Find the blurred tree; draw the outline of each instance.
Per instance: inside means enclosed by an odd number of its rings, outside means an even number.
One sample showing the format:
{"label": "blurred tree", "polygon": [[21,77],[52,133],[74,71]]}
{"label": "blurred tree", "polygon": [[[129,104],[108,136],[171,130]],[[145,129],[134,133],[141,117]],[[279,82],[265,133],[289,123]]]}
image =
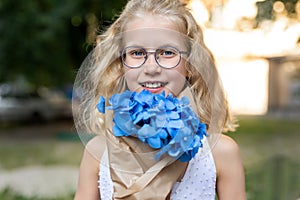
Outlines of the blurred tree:
{"label": "blurred tree", "polygon": [[280,13],[290,18],[297,18],[300,13],[300,1],[298,0],[267,0],[263,1],[259,1],[256,3],[257,9],[256,21],[258,25],[263,21],[266,20],[275,20],[276,13]]}
{"label": "blurred tree", "polygon": [[77,69],[89,50],[88,47],[94,40],[95,33],[99,24],[101,25],[100,29],[109,24],[115,14],[118,14],[125,2],[124,0],[113,0],[108,3],[104,0],[33,0],[29,1],[25,0],[0,0],[0,82],[8,81],[12,81],[21,76],[28,80],[34,86],[44,85],[49,86],[61,86],[68,82],[72,82]]}

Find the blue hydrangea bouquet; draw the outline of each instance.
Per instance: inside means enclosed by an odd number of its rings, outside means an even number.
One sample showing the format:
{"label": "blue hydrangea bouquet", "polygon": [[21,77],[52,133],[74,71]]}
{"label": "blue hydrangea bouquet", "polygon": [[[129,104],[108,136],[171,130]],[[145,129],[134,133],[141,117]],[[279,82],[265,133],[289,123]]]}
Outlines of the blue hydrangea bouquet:
{"label": "blue hydrangea bouquet", "polygon": [[136,137],[141,141],[147,144],[154,149],[159,149],[155,156],[155,159],[159,159],[165,153],[183,162],[187,162],[192,159],[203,145],[201,140],[207,135],[206,130],[206,125],[201,122],[190,106],[190,100],[186,97],[182,97],[181,99],[174,97],[170,94],[166,96],[164,92],[160,94],[153,94],[146,90],[139,92],[126,91],[122,93],[112,95],[108,103],[112,106],[105,107],[105,99],[101,96],[97,105],[98,112],[105,113],[105,109],[114,111],[114,115],[113,120],[114,124],[113,128],[113,132],[116,137],[132,136]]}

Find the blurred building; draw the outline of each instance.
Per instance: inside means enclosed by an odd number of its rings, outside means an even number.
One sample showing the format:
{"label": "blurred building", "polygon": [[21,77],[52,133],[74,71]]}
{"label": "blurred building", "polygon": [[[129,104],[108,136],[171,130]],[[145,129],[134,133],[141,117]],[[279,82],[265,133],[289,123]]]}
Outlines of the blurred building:
{"label": "blurred building", "polygon": [[[247,0],[243,1],[235,0],[217,0],[213,1],[199,0],[191,0],[189,3],[195,17],[204,30],[204,38],[207,45],[211,50],[215,56],[220,75],[232,109],[236,114],[245,115],[261,115],[287,112],[296,114],[300,109],[300,48],[299,44],[300,32],[300,22],[299,24],[300,13],[298,19],[290,19],[281,15],[274,21],[265,21],[259,28],[253,25],[257,9],[256,4],[257,0]],[[278,3],[274,12],[280,11]]]}
{"label": "blurred building", "polygon": [[268,111],[272,113],[285,112],[296,115],[296,114],[300,115],[300,55],[289,55],[283,56],[271,57],[267,58],[269,62],[269,73],[268,102]]}

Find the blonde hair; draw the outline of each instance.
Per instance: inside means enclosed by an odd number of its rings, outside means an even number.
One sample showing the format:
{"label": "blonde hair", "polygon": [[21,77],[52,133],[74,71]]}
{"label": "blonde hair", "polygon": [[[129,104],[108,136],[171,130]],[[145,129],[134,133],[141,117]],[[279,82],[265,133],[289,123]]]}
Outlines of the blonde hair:
{"label": "blonde hair", "polygon": [[103,120],[96,110],[97,101],[101,95],[107,99],[115,92],[123,92],[125,85],[123,75],[122,65],[119,56],[120,43],[121,39],[118,35],[123,32],[128,21],[138,18],[142,18],[146,15],[160,15],[167,19],[172,23],[179,26],[183,33],[192,41],[190,45],[190,53],[188,60],[191,64],[187,66],[188,75],[187,79],[194,95],[198,113],[202,121],[208,125],[212,123],[212,118],[214,114],[221,114],[223,116],[221,120],[214,120],[213,123],[217,123],[224,131],[231,125],[231,120],[229,112],[228,105],[217,71],[213,55],[204,43],[202,30],[195,20],[184,2],[177,0],[130,0],[121,14],[118,18],[105,32],[98,36],[98,41],[94,50],[85,61],[81,68],[74,87],[82,90],[80,106],[74,119],[77,124],[77,128],[84,131],[97,133],[102,128],[101,123]]}

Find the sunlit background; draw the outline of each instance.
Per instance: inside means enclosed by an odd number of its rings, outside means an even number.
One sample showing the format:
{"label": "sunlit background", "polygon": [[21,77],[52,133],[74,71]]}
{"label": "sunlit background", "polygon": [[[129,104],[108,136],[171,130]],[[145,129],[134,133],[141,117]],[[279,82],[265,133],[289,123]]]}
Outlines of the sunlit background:
{"label": "sunlit background", "polygon": [[[265,20],[258,27],[253,20],[258,15],[257,3],[263,1],[253,0],[204,1],[196,0],[191,0],[189,4],[193,12],[195,17],[205,30],[204,34],[206,43],[215,56],[218,64],[220,74],[232,108],[236,114],[251,115],[263,115],[272,109],[270,93],[274,93],[279,96],[272,98],[280,98],[280,96],[285,96],[286,100],[275,105],[278,108],[285,108],[298,106],[300,99],[299,95],[300,85],[300,73],[296,74],[299,68],[300,52],[299,44],[300,30],[299,15],[300,17],[300,3],[296,5],[295,12],[296,18],[291,19],[286,16],[286,9],[284,3],[280,1],[276,1],[273,5],[274,21]],[[298,78],[286,77],[287,85],[280,84],[278,87],[282,87],[283,92],[280,93],[278,89],[269,87],[270,81],[270,60],[278,58],[278,63],[275,67],[284,68],[284,61],[288,63],[290,72],[294,74]],[[214,3],[214,8],[208,11],[207,6]],[[282,77],[288,76],[281,72]],[[297,93],[291,94],[297,89]]]}

